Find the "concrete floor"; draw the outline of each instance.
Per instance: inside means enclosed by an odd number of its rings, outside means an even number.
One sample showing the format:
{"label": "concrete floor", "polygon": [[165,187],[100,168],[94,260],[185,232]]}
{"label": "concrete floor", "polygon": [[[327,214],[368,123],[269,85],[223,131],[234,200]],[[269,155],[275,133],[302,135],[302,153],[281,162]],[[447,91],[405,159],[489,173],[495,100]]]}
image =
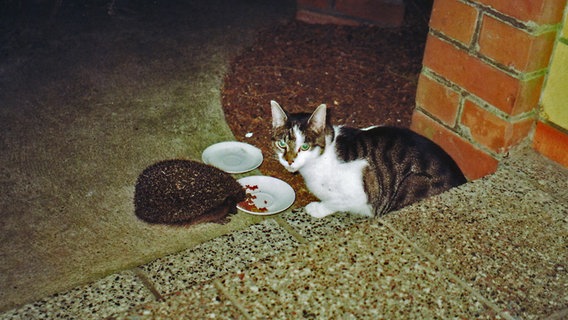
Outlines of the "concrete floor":
{"label": "concrete floor", "polygon": [[298,318],[321,319],[391,319],[398,318],[419,319],[446,318],[565,319],[568,315],[568,254],[566,240],[568,232],[568,170],[540,156],[528,147],[520,147],[505,160],[495,174],[377,219],[367,219],[341,213],[322,219],[313,219],[300,209],[269,217],[245,229],[222,236],[180,253],[166,256],[139,267],[121,272],[66,292],[50,296],[1,315],[2,319],[155,319],[206,318],[283,319]]}
{"label": "concrete floor", "polygon": [[191,228],[154,225],[143,222],[134,215],[134,187],[137,177],[145,168],[158,161],[175,158],[200,160],[202,151],[211,144],[235,138],[226,122],[221,104],[221,88],[232,58],[252,44],[259,31],[292,18],[294,11],[294,1],[239,1],[229,4],[222,0],[173,0],[168,2],[119,0],[116,14],[108,15],[105,1],[90,0],[81,2],[63,1],[58,15],[49,20],[39,9],[50,9],[38,4],[37,11],[31,9],[20,17],[7,16],[1,7],[0,17],[0,262],[0,312],[153,260],[164,255],[181,251],[226,233],[244,228],[259,221],[256,217],[242,213],[235,215],[227,225],[204,224]]}
{"label": "concrete floor", "polygon": [[[96,278],[86,264],[74,272],[71,281],[85,273],[93,282],[39,296],[31,302],[0,313],[0,319],[128,319],[231,318],[270,319],[307,318],[384,319],[401,318],[528,318],[562,319],[568,317],[568,285],[566,236],[568,232],[568,170],[549,161],[525,146],[511,153],[495,174],[380,218],[371,220],[341,213],[319,220],[313,219],[300,209],[260,219],[248,219],[232,231],[224,231],[206,241],[206,236],[179,253],[167,254],[180,248],[163,250],[163,255],[130,260],[121,270]],[[204,33],[215,34],[213,47],[201,46],[208,38],[202,34],[191,47],[198,52],[200,48],[221,48],[226,44],[234,51],[250,42],[254,29],[271,24],[270,19],[285,19],[289,11],[279,14],[268,8],[245,1],[249,12],[256,16],[269,9],[262,23],[256,22],[253,16],[231,20],[234,27],[228,28],[218,21],[200,29]],[[137,84],[136,79],[149,80],[141,70],[142,77],[119,75],[134,84],[128,88],[130,94],[120,98],[120,108],[109,98],[99,105],[108,117],[96,117],[96,121],[114,128],[112,115],[127,118],[130,106],[141,107],[156,103],[162,96],[156,95],[151,102],[137,102],[137,92],[147,87]],[[203,57],[208,63],[196,68],[201,75],[211,66],[216,75],[206,84],[220,86],[231,55],[225,50],[222,54]],[[206,102],[220,97],[218,88],[203,87],[203,81],[193,81],[182,86],[196,86],[196,91],[209,92]],[[56,273],[41,281],[74,283]],[[171,149],[186,153],[181,147],[186,141],[174,142],[158,152]],[[119,204],[131,196],[121,184],[122,192],[115,200]],[[93,118],[78,118],[77,126],[90,127]],[[156,121],[156,109],[139,119]],[[83,92],[80,99],[95,98],[98,92]],[[164,141],[175,138],[177,132],[159,137]],[[132,267],[133,262],[147,260],[139,267]],[[32,123],[39,126],[46,119],[38,118]],[[12,284],[27,287],[29,280]],[[119,125],[111,134],[124,133]],[[32,152],[37,144],[24,144]],[[114,211],[127,212],[130,207],[118,204],[125,207]],[[49,113],[48,121],[60,114]],[[72,131],[57,127],[65,135]],[[110,219],[105,225],[113,225],[117,220]],[[242,39],[231,38],[230,34],[241,35]],[[29,272],[43,272],[37,266]],[[129,171],[134,178],[139,169]],[[118,244],[125,238],[116,236]],[[61,96],[50,96],[58,102]],[[168,81],[159,86],[171,86]],[[226,10],[222,16],[231,16]],[[149,142],[143,135],[141,141]]]}

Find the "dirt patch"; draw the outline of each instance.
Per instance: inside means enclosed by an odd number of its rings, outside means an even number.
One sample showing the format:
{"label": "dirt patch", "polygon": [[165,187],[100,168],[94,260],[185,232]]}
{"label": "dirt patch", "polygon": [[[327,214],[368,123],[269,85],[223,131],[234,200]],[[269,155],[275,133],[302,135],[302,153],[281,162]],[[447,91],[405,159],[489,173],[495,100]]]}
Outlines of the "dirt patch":
{"label": "dirt patch", "polygon": [[[300,175],[293,175],[284,170],[274,157],[270,139],[271,114],[269,100],[276,100],[287,110],[293,112],[312,112],[321,102],[328,105],[333,123],[359,127],[381,124],[408,127],[415,102],[417,81],[420,71],[426,35],[428,31],[426,11],[409,5],[404,25],[400,28],[384,28],[368,26],[352,27],[329,25],[312,25],[295,21],[276,26],[260,34],[256,43],[233,61],[230,72],[225,78],[222,94],[222,102],[227,121],[237,139],[258,146],[266,157],[260,169],[264,174],[277,177],[290,183],[297,193],[296,205],[301,206],[313,200],[313,196],[308,192]],[[247,138],[247,133],[253,133],[252,137]]]}

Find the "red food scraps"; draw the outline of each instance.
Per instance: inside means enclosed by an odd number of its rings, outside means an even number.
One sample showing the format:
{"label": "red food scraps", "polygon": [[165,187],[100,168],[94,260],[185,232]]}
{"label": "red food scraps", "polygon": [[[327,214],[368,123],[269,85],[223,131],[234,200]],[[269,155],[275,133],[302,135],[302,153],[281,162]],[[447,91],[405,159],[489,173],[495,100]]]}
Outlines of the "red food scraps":
{"label": "red food scraps", "polygon": [[[269,210],[265,207],[257,207],[253,200],[257,198],[257,197],[249,192],[247,191],[253,191],[258,189],[258,185],[245,185],[246,195],[246,197],[244,201],[238,203],[238,206],[242,208],[243,209],[253,212],[265,212]],[[267,201],[264,201],[265,204],[267,204]]]}

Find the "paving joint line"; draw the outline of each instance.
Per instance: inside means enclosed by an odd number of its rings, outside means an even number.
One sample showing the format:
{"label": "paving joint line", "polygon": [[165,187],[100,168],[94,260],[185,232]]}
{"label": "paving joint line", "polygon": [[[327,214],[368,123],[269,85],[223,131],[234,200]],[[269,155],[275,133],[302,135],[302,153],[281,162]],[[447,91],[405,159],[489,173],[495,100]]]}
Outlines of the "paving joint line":
{"label": "paving joint line", "polygon": [[220,294],[229,300],[238,310],[244,317],[245,319],[249,319],[251,320],[253,319],[246,309],[245,308],[241,303],[239,299],[230,294],[220,281],[219,279],[214,279],[212,282],[213,286],[218,290]]}
{"label": "paving joint line", "polygon": [[272,217],[278,224],[281,227],[291,235],[297,242],[301,244],[305,244],[309,241],[303,236],[292,226],[281,217],[279,216]]}
{"label": "paving joint line", "polygon": [[140,267],[137,267],[130,270],[134,273],[134,274],[142,283],[145,288],[149,290],[154,297],[156,301],[160,302],[161,301],[165,301],[165,297],[161,294],[154,284],[147,275]]}
{"label": "paving joint line", "polygon": [[452,272],[448,269],[435,257],[420,247],[409,239],[393,226],[382,218],[377,218],[377,222],[385,226],[398,237],[402,240],[410,245],[421,255],[436,265],[444,275],[453,280],[457,283],[463,288],[469,292],[482,302],[506,319],[511,320],[516,319],[496,304],[484,296],[466,282]]}

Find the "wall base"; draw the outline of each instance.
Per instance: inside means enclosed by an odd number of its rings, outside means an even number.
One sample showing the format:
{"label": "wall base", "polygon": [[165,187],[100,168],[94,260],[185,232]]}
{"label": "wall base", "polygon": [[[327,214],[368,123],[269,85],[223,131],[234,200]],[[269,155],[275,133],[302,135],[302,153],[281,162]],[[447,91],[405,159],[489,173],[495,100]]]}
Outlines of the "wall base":
{"label": "wall base", "polygon": [[560,129],[558,129],[548,124],[539,121],[537,124],[533,142],[533,147],[540,153],[550,159],[568,168],[568,133]]}
{"label": "wall base", "polygon": [[405,9],[403,0],[338,0],[334,1],[322,0],[297,0],[297,11],[296,18],[301,21],[309,23],[348,25],[354,26],[361,25],[374,25],[386,27],[398,27],[402,25]]}

